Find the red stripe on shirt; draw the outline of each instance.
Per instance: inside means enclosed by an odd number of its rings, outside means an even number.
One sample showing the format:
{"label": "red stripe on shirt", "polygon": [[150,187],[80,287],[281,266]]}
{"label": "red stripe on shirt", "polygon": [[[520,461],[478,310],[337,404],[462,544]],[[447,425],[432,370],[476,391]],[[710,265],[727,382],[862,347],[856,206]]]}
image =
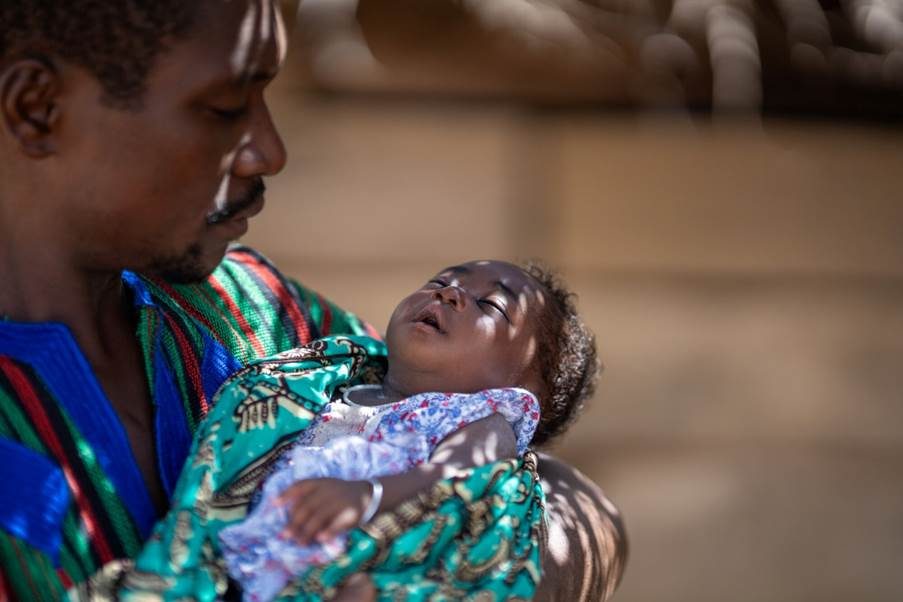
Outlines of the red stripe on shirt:
{"label": "red stripe on shirt", "polygon": [[8,358],[0,358],[0,367],[22,401],[25,409],[49,450],[59,463],[79,509],[79,513],[90,538],[95,545],[100,560],[104,564],[113,560],[114,556],[107,542],[104,538],[98,526],[98,521],[87,497],[75,477],[69,461],[36,392],[25,374]]}
{"label": "red stripe on shirt", "polygon": [[153,282],[158,286],[181,307],[193,317],[199,321],[216,337],[216,331],[208,318],[204,315],[182,295],[176,291],[173,287],[164,281],[159,279],[154,279]]}
{"label": "red stripe on shirt", "polygon": [[296,303],[295,299],[285,287],[280,279],[276,277],[268,267],[252,255],[244,252],[233,252],[230,256],[254,271],[257,276],[265,283],[276,296],[280,304],[286,311],[290,319],[295,326],[296,334],[300,345],[307,344],[311,339],[310,328]]}
{"label": "red stripe on shirt", "polygon": [[214,276],[208,277],[208,282],[215,291],[221,298],[236,321],[249,342],[254,349],[256,354],[260,357],[264,356],[265,352],[263,347],[253,330],[238,307],[222,285]]}
{"label": "red stripe on shirt", "polygon": [[322,322],[320,330],[322,336],[327,336],[329,335],[332,323],[332,311],[327,301],[317,293],[317,298],[322,310]]}
{"label": "red stripe on shirt", "polygon": [[57,569],[57,575],[64,588],[68,590],[73,587],[74,583],[68,572],[61,568]]}
{"label": "red stripe on shirt", "polygon": [[364,327],[368,335],[378,340],[382,340],[382,337],[378,331],[371,325],[367,322],[361,321],[361,323]]}
{"label": "red stripe on shirt", "polygon": [[166,320],[180,350],[181,358],[185,364],[185,368],[198,400],[201,410],[201,416],[205,416],[209,409],[209,404],[206,398],[196,354],[190,345],[186,336],[182,331],[175,319],[168,314],[164,314]]}

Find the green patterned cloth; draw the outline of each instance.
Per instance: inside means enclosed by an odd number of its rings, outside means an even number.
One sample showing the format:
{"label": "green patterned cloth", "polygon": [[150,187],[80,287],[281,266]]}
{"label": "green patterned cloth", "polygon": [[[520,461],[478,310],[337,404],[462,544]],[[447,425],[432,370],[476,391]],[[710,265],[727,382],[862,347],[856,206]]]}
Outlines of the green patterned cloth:
{"label": "green patterned cloth", "polygon": [[[92,583],[94,597],[118,595],[121,599],[212,600],[226,593],[227,578],[219,551],[217,533],[246,516],[251,494],[277,458],[313,420],[340,387],[372,378],[375,367],[385,364],[386,350],[382,342],[365,336],[339,336],[323,339],[268,359],[255,360],[226,383],[216,396],[211,411],[199,426],[168,515],[156,527],[151,538],[133,566],[126,563]],[[346,576],[366,569],[375,581],[382,600],[530,600],[540,579],[540,530],[543,517],[543,494],[537,477],[535,457],[529,452],[522,460],[504,461],[464,471],[459,477],[444,481],[350,534],[347,552],[326,566],[314,568],[283,592],[280,600],[327,600]]]}

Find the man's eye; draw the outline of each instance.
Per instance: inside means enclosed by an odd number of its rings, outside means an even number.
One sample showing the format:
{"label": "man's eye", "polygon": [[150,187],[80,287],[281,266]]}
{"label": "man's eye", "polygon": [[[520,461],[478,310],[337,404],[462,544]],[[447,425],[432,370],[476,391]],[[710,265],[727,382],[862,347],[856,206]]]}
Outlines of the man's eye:
{"label": "man's eye", "polygon": [[426,287],[435,288],[445,288],[449,284],[439,279],[434,279],[427,282]]}
{"label": "man's eye", "polygon": [[245,117],[248,113],[249,109],[248,105],[243,105],[234,109],[230,108],[210,107],[209,109],[214,115],[226,121],[238,121]]}

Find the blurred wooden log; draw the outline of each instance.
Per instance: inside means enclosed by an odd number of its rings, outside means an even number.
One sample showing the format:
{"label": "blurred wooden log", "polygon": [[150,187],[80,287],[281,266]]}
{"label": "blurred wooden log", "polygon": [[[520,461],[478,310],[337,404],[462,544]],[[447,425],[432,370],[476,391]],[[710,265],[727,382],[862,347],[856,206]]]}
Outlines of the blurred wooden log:
{"label": "blurred wooden log", "polygon": [[[742,0],[619,2],[579,0],[347,0],[336,3],[302,3],[302,20],[313,19],[321,30],[307,32],[329,46],[329,34],[324,36],[318,14],[348,14],[342,35],[355,35],[372,55],[376,79],[361,71],[344,78],[335,66],[312,76],[314,83],[333,90],[512,98],[538,103],[640,107],[649,106],[815,112],[893,118],[903,113],[903,16],[872,0]],[[310,47],[312,62],[325,46]]]}

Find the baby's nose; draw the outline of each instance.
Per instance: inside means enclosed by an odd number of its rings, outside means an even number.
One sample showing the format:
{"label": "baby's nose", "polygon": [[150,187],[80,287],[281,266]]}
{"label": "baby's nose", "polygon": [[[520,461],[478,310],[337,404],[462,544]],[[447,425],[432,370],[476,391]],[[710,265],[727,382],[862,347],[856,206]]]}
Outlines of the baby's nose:
{"label": "baby's nose", "polygon": [[435,291],[436,298],[440,299],[443,303],[447,303],[457,310],[463,309],[466,303],[466,296],[460,288],[454,285],[449,285]]}

